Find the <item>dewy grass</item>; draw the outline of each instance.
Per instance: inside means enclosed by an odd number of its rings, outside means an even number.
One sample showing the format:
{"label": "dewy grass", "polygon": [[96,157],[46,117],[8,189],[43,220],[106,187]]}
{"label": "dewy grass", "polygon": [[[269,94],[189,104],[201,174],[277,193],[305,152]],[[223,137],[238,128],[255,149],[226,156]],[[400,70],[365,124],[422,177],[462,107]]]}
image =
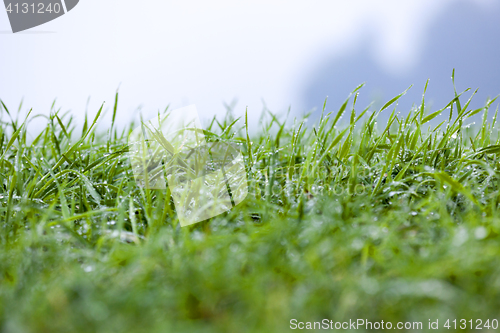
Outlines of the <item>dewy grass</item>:
{"label": "dewy grass", "polygon": [[[399,95],[375,112],[357,110],[356,99],[359,87],[337,112],[327,113],[326,104],[318,120],[288,119],[265,113],[260,131],[252,136],[246,119],[235,119],[230,112],[224,120],[214,118],[204,132],[207,140],[234,143],[241,147],[249,180],[247,199],[229,212],[190,227],[180,228],[169,190],[147,190],[135,185],[128,157],[127,137],[135,124],[120,132],[114,125],[116,106],[108,133],[97,133],[96,123],[101,113],[78,128],[70,116],[54,112],[46,118],[47,128],[29,142],[26,125],[36,117],[31,114],[22,122],[3,104],[0,140],[0,327],[3,332],[77,331],[82,332],[274,332],[289,331],[292,318],[302,322],[365,320],[380,322],[422,322],[425,331],[429,321],[439,320],[440,331],[447,320],[467,320],[467,327],[500,319],[500,211],[499,140],[493,99],[482,108],[472,111],[462,94],[456,93],[452,101],[441,110],[427,110],[424,99],[403,117],[396,112]],[[474,127],[466,125],[470,117],[482,112],[483,122]],[[391,113],[386,127],[376,123],[379,113]]]}

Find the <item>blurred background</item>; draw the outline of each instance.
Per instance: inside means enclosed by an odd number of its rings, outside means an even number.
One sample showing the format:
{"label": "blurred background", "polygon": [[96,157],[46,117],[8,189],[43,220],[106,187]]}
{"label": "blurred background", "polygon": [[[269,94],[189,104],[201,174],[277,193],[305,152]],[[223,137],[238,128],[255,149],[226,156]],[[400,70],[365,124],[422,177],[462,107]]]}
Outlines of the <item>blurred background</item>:
{"label": "blurred background", "polygon": [[[120,90],[119,125],[125,125],[141,111],[145,117],[152,117],[169,104],[173,109],[195,103],[204,122],[215,114],[224,115],[227,105],[233,105],[236,116],[243,115],[248,106],[250,120],[256,125],[263,108],[284,114],[291,106],[292,114],[300,115],[315,108],[318,115],[327,95],[327,111],[335,111],[357,85],[366,82],[359,99],[359,109],[374,101],[376,107],[415,84],[398,105],[402,112],[407,112],[414,102],[419,104],[426,79],[430,79],[427,97],[432,109],[442,108],[453,96],[451,73],[455,67],[457,89],[480,88],[472,106],[482,106],[488,97],[495,97],[500,91],[500,2],[496,0],[430,0],[382,1],[364,0],[342,1],[246,0],[236,1],[92,0],[81,0],[76,8],[61,18],[22,33],[12,34],[5,10],[0,9],[0,98],[14,111],[24,97],[23,111],[33,107],[34,113],[49,113],[53,100],[57,97],[56,108],[71,109],[81,124],[87,107],[90,116],[95,114],[103,101],[111,109],[116,89]],[[109,111],[101,126],[111,117]]]}

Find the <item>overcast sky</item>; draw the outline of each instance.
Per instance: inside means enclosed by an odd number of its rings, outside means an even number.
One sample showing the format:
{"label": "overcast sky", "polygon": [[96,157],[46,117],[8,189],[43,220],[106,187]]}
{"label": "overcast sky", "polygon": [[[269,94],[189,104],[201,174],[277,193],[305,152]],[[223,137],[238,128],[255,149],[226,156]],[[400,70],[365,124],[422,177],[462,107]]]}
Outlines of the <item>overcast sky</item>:
{"label": "overcast sky", "polygon": [[246,105],[254,121],[262,109],[262,100],[273,111],[284,111],[290,104],[295,112],[301,113],[312,106],[303,97],[304,88],[312,73],[325,58],[347,56],[370,38],[369,46],[366,50],[376,66],[389,75],[405,75],[418,65],[425,39],[431,34],[430,27],[455,4],[467,2],[486,11],[499,7],[494,1],[482,0],[326,1],[260,0],[227,1],[103,0],[81,0],[79,5],[63,17],[23,33],[11,34],[6,12],[0,9],[0,97],[13,109],[24,96],[26,108],[33,107],[35,113],[47,113],[54,98],[58,100],[57,105],[74,111],[81,121],[87,100],[91,96],[89,112],[94,114],[103,100],[112,105],[114,92],[120,86],[121,100],[119,123],[124,124],[133,116],[133,112],[140,104],[146,117],[170,104],[173,108],[196,104],[203,119],[224,113],[223,103],[238,99],[236,113],[243,114]]}

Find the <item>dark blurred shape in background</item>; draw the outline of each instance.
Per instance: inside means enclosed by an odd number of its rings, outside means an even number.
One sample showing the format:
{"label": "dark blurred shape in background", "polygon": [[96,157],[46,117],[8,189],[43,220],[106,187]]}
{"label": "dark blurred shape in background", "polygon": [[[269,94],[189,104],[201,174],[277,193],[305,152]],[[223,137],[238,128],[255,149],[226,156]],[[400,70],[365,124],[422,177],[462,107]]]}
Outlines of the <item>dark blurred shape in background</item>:
{"label": "dark blurred shape in background", "polygon": [[309,82],[304,89],[304,105],[319,108],[328,94],[329,110],[341,105],[350,92],[361,83],[366,82],[366,86],[362,89],[358,99],[358,110],[366,107],[370,102],[375,101],[375,106],[379,107],[386,101],[402,92],[413,83],[412,89],[400,100],[398,111],[407,112],[413,104],[420,101],[426,80],[430,78],[426,99],[434,110],[444,107],[454,96],[451,78],[452,71],[455,67],[455,82],[459,92],[472,87],[471,93],[466,93],[467,98],[477,87],[479,90],[472,103],[472,107],[482,107],[488,97],[492,98],[500,93],[500,6],[481,7],[469,2],[459,2],[451,4],[428,29],[421,54],[412,69],[398,73],[390,73],[376,62],[370,50],[371,36],[366,36],[364,42],[352,53],[339,57],[327,59],[318,65],[316,70],[312,73]]}

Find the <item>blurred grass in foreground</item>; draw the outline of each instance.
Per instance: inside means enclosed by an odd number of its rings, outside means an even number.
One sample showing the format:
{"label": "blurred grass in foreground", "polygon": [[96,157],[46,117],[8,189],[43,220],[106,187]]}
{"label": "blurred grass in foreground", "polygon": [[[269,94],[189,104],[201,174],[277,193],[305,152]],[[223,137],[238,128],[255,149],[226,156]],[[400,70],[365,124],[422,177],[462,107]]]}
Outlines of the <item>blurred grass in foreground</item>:
{"label": "blurred grass in foreground", "polygon": [[[235,119],[230,112],[223,121],[214,119],[204,132],[208,140],[241,144],[250,181],[248,198],[232,211],[191,227],[180,228],[169,193],[138,188],[132,178],[127,153],[127,135],[136,124],[119,133],[113,124],[107,133],[95,133],[96,119],[84,123],[81,137],[69,116],[53,112],[47,119],[46,129],[29,143],[25,125],[36,118],[30,115],[25,122],[15,121],[3,104],[0,140],[0,327],[3,332],[77,331],[82,332],[269,332],[290,331],[290,320],[306,321],[364,319],[375,321],[423,321],[425,329],[429,319],[500,319],[500,173],[497,111],[491,110],[492,99],[482,109],[468,110],[469,102],[459,93],[444,109],[427,111],[423,100],[403,118],[396,113],[397,96],[376,112],[360,111],[355,104],[358,88],[336,113],[323,113],[314,124],[303,119],[282,119],[270,113],[263,114],[262,128],[255,137],[248,134],[247,121]],[[376,123],[379,112],[392,112],[387,125],[379,128]],[[468,117],[483,112],[483,122],[473,127],[466,125]],[[494,113],[493,122],[488,122],[488,113]],[[447,119],[436,125],[440,115]],[[118,109],[115,103],[113,123]]]}

